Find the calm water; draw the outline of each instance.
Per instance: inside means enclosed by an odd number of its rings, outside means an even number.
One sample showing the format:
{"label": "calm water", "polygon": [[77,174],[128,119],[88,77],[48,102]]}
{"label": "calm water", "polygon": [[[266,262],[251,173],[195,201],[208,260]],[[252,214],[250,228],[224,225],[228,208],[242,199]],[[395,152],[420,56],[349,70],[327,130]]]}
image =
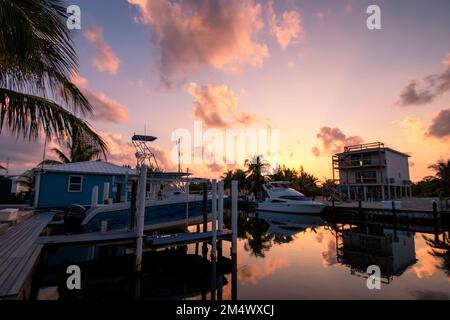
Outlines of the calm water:
{"label": "calm water", "polygon": [[[229,299],[235,294],[238,299],[450,299],[450,244],[447,231],[436,236],[432,228],[416,227],[412,230],[394,230],[392,225],[376,226],[365,224],[352,225],[330,224],[317,217],[270,214],[244,214],[240,216],[237,260],[230,258],[230,242],[223,241],[223,258],[213,265],[209,259],[202,258],[202,244],[185,246],[175,249],[145,254],[143,277],[139,280],[132,275],[132,257],[120,248],[87,249],[79,248],[53,250],[41,281],[41,298],[54,298],[56,289],[61,299],[73,297],[61,288],[64,281],[63,266],[82,257],[87,261],[80,264],[86,278],[78,298],[89,298],[189,299],[211,299],[211,292],[218,298]],[[381,290],[370,290],[366,287],[368,265],[379,265],[382,275]],[[136,282],[141,287],[136,297]],[[233,276],[238,280],[233,288]],[[86,262],[96,256],[96,261]]]}

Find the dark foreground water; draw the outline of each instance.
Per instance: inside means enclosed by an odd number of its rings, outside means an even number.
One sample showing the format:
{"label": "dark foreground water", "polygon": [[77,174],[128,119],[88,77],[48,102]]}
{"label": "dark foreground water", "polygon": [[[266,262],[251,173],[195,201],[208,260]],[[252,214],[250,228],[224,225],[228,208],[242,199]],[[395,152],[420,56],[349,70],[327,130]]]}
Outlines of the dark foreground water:
{"label": "dark foreground water", "polygon": [[[261,213],[257,215],[246,214],[240,215],[238,252],[236,257],[230,257],[230,242],[223,241],[223,257],[213,264],[209,258],[209,246],[197,245],[182,246],[174,249],[146,253],[143,262],[144,269],[141,277],[137,278],[133,272],[133,255],[127,254],[126,248],[116,247],[76,248],[53,249],[48,252],[48,263],[38,277],[39,299],[193,299],[230,299],[234,297],[241,299],[450,299],[450,244],[448,230],[439,230],[438,234],[433,227],[413,226],[398,228],[388,224],[377,224],[361,222],[349,224],[327,222],[318,217]],[[82,271],[82,290],[66,290],[66,267],[71,264],[78,264]],[[380,289],[369,290],[367,268],[372,265],[379,266],[381,273]]]}

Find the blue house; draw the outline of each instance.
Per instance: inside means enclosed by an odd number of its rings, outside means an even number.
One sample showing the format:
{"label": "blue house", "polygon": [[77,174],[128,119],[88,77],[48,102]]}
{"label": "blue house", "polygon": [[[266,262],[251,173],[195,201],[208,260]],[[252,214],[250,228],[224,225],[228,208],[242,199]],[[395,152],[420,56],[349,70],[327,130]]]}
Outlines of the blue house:
{"label": "blue house", "polygon": [[136,176],[136,170],[101,161],[87,161],[81,162],[55,165],[47,166],[42,169],[35,169],[36,180],[34,204],[36,208],[64,208],[72,204],[79,204],[85,206],[89,206],[95,201],[99,204],[125,201],[128,191],[128,182]]}

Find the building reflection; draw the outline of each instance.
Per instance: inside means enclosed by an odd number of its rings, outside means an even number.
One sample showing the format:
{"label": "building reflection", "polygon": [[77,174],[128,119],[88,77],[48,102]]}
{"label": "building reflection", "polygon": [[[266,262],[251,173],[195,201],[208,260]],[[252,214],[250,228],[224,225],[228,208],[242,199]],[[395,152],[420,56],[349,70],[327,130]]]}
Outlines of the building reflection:
{"label": "building reflection", "polygon": [[406,231],[400,231],[383,227],[371,225],[340,225],[336,230],[336,244],[337,258],[338,262],[349,267],[353,275],[368,278],[367,269],[370,265],[376,265],[380,267],[381,272],[382,282],[386,283],[390,283],[394,276],[400,276],[407,268],[416,263],[414,232]]}

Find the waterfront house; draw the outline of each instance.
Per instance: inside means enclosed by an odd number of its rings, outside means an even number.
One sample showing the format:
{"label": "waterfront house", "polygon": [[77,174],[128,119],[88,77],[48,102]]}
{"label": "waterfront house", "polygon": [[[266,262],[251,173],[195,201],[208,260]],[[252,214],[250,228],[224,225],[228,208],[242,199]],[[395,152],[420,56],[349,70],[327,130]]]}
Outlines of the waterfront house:
{"label": "waterfront house", "polygon": [[94,196],[99,204],[106,203],[121,202],[125,201],[128,194],[128,181],[137,175],[135,170],[125,167],[102,161],[88,161],[81,162],[53,165],[35,169],[35,195],[34,204],[36,208],[64,208],[72,204],[77,204],[85,206],[90,206],[92,202],[93,190],[95,188]]}
{"label": "waterfront house", "polygon": [[340,190],[347,194],[347,198],[366,201],[371,200],[387,200],[398,199],[404,197],[411,197],[411,185],[408,160],[409,155],[387,147],[381,142],[362,144],[345,147],[343,152],[334,155],[332,159],[333,165],[333,179],[338,182]]}

